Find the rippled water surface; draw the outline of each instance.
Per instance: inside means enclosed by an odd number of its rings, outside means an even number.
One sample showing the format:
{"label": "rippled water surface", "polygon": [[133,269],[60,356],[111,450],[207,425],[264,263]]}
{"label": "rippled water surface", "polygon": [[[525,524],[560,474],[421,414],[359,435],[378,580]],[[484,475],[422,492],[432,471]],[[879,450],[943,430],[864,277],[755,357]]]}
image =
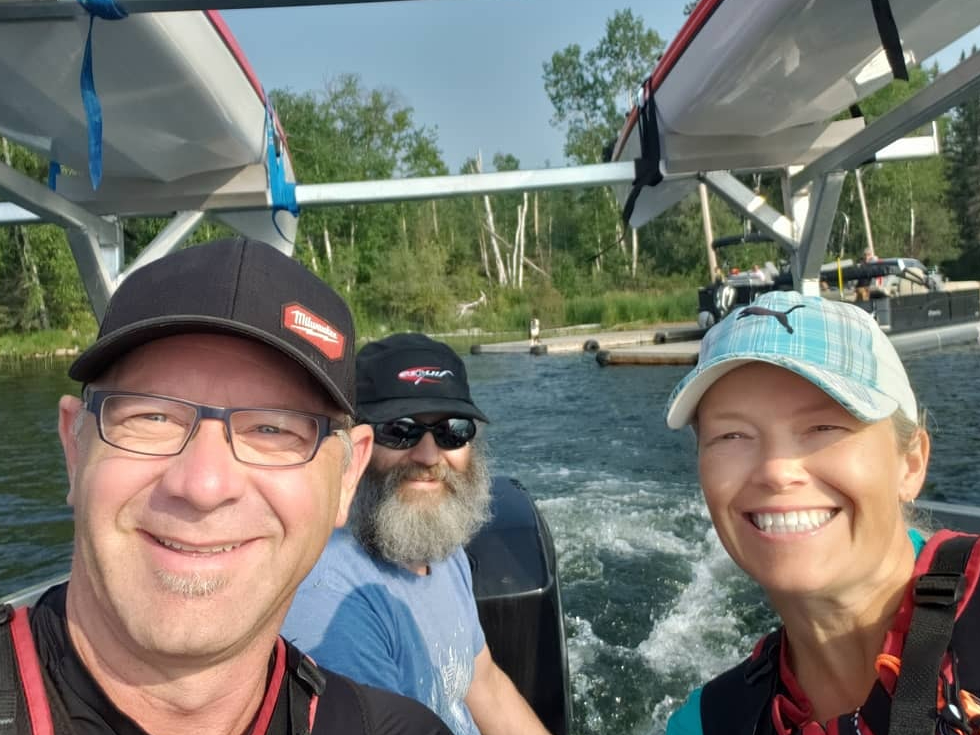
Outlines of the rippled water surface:
{"label": "rippled water surface", "polygon": [[[729,561],[714,536],[696,482],[693,442],[686,433],[667,431],[661,408],[685,367],[598,367],[591,356],[482,355],[465,357],[476,401],[493,421],[486,430],[496,473],[519,478],[538,502],[555,538],[562,582],[574,701],[575,735],[644,735],[662,732],[665,719],[691,687],[740,659],[773,621],[757,589]],[[64,503],[66,482],[56,428],[58,396],[78,388],[64,376],[66,363],[0,368],[0,439],[6,448],[0,457],[0,593],[13,591],[66,569],[70,558],[71,515]],[[973,505],[979,501],[977,459],[980,454],[980,347],[969,346],[904,358],[915,388],[932,415],[933,455],[925,496]]]}

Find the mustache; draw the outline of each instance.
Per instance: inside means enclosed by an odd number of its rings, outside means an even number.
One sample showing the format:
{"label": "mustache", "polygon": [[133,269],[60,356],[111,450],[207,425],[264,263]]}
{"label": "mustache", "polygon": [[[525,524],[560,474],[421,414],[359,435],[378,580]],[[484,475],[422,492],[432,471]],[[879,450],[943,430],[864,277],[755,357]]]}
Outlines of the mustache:
{"label": "mustache", "polygon": [[[358,540],[369,552],[394,564],[409,567],[426,564],[445,559],[468,542],[490,517],[490,476],[487,459],[481,445],[475,444],[469,458],[468,466],[458,471],[442,464],[429,467],[416,464],[398,465],[384,471],[369,465],[362,478],[350,509],[347,526]],[[403,483],[412,480],[442,480],[445,492],[423,499],[406,500],[397,492]]]}
{"label": "mustache", "polygon": [[423,465],[416,464],[396,467],[386,473],[389,482],[393,484],[399,484],[405,481],[439,481],[446,482],[454,472],[444,465],[425,466]]}

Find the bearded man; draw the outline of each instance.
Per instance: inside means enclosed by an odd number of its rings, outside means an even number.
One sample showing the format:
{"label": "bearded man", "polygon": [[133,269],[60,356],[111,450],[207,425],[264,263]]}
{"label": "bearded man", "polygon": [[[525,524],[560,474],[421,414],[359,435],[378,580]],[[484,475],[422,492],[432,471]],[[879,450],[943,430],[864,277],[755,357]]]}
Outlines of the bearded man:
{"label": "bearded man", "polygon": [[489,518],[490,478],[483,446],[477,439],[478,423],[489,421],[472,400],[463,363],[450,347],[420,334],[399,334],[365,345],[356,357],[358,421],[374,428],[374,451],[352,504],[346,528],[339,529],[311,573],[301,585],[282,632],[318,662],[359,681],[413,697],[439,714],[456,735],[534,734],[547,732],[505,673],[493,661],[478,618],[469,563],[463,547]]}

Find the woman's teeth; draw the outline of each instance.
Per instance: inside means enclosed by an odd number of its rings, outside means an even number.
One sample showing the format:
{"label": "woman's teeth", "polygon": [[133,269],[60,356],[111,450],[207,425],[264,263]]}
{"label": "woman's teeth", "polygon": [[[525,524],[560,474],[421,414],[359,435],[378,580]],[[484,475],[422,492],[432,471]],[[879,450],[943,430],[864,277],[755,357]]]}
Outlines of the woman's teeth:
{"label": "woman's teeth", "polygon": [[756,527],[763,531],[774,534],[787,533],[796,533],[816,530],[831,520],[838,511],[824,510],[800,510],[781,513],[750,513],[751,520]]}

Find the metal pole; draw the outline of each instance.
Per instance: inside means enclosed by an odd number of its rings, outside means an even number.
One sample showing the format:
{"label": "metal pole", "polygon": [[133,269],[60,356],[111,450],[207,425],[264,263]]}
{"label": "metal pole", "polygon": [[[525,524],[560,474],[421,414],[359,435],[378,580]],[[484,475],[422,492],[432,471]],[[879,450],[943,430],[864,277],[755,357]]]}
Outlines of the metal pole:
{"label": "metal pole", "polygon": [[857,189],[865,230],[868,254],[871,258],[875,257],[874,247],[870,220],[862,180],[861,169],[859,166],[855,171]]}
{"label": "metal pole", "polygon": [[709,272],[708,277],[710,281],[714,279],[717,268],[717,261],[716,254],[712,246],[713,240],[713,235],[707,187],[703,182],[699,182],[698,189],[701,207],[702,219],[706,245],[708,268]]}

